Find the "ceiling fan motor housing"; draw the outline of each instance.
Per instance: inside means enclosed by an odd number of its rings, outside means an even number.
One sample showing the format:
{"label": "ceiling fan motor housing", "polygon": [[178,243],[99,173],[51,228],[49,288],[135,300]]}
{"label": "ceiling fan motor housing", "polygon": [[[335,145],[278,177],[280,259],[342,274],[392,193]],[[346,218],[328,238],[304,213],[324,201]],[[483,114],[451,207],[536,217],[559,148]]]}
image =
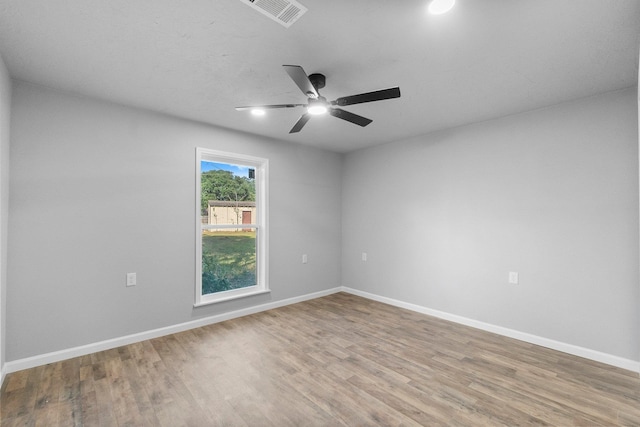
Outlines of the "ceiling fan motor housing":
{"label": "ceiling fan motor housing", "polygon": [[325,87],[326,79],[324,75],[319,73],[313,73],[315,74],[310,74],[308,77],[310,81],[316,90],[317,90],[321,89]]}

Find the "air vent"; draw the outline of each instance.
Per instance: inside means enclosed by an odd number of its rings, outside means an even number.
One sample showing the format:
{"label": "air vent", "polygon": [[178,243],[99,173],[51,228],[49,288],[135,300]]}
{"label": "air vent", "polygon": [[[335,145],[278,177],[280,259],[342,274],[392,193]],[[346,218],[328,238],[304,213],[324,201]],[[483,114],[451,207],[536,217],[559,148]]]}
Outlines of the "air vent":
{"label": "air vent", "polygon": [[275,21],[288,28],[302,16],[308,9],[296,1],[292,0],[242,0],[242,2],[246,4]]}

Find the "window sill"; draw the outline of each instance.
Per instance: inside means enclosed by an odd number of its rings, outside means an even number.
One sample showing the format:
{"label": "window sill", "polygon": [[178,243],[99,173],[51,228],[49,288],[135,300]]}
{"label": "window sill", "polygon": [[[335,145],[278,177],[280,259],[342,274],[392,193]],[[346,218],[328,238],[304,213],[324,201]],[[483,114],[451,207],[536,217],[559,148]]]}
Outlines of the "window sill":
{"label": "window sill", "polygon": [[233,295],[221,296],[218,298],[199,302],[194,304],[194,307],[200,307],[214,304],[222,302],[225,302],[242,298],[264,294],[270,293],[270,290],[256,290],[254,291]]}

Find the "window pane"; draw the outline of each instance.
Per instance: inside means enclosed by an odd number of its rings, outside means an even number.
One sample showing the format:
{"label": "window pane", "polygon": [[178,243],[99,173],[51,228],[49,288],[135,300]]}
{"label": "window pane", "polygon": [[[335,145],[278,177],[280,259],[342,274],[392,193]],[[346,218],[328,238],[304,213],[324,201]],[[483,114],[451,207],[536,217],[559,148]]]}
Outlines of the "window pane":
{"label": "window pane", "polygon": [[248,210],[255,210],[256,193],[255,170],[248,166],[233,164],[208,161],[202,160],[201,165],[201,203],[203,223],[214,224],[236,224],[243,223],[242,212]]}
{"label": "window pane", "polygon": [[203,230],[202,235],[202,295],[242,288],[256,285],[256,235],[255,230],[248,231],[222,230],[217,231]]}
{"label": "window pane", "polygon": [[196,155],[196,237],[196,283],[195,306],[199,306],[269,292],[267,251],[268,245],[268,224],[267,211],[268,189],[268,159],[201,148],[196,148]]}

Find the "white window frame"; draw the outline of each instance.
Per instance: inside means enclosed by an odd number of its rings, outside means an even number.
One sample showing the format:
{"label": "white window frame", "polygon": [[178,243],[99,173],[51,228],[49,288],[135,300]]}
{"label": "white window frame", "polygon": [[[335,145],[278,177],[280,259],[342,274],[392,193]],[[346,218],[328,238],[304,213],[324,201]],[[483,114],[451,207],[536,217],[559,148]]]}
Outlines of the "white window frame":
{"label": "white window frame", "polygon": [[[268,159],[198,147],[196,147],[196,202],[195,207],[196,239],[196,264],[195,307],[266,293],[270,292],[268,280],[268,165]],[[207,161],[248,166],[255,169],[256,195],[256,224],[242,224],[256,230],[256,285],[232,290],[203,295],[202,290],[202,230],[209,227],[202,224],[201,213],[201,164],[202,160]],[[238,225],[230,225],[231,228],[238,228]]]}

